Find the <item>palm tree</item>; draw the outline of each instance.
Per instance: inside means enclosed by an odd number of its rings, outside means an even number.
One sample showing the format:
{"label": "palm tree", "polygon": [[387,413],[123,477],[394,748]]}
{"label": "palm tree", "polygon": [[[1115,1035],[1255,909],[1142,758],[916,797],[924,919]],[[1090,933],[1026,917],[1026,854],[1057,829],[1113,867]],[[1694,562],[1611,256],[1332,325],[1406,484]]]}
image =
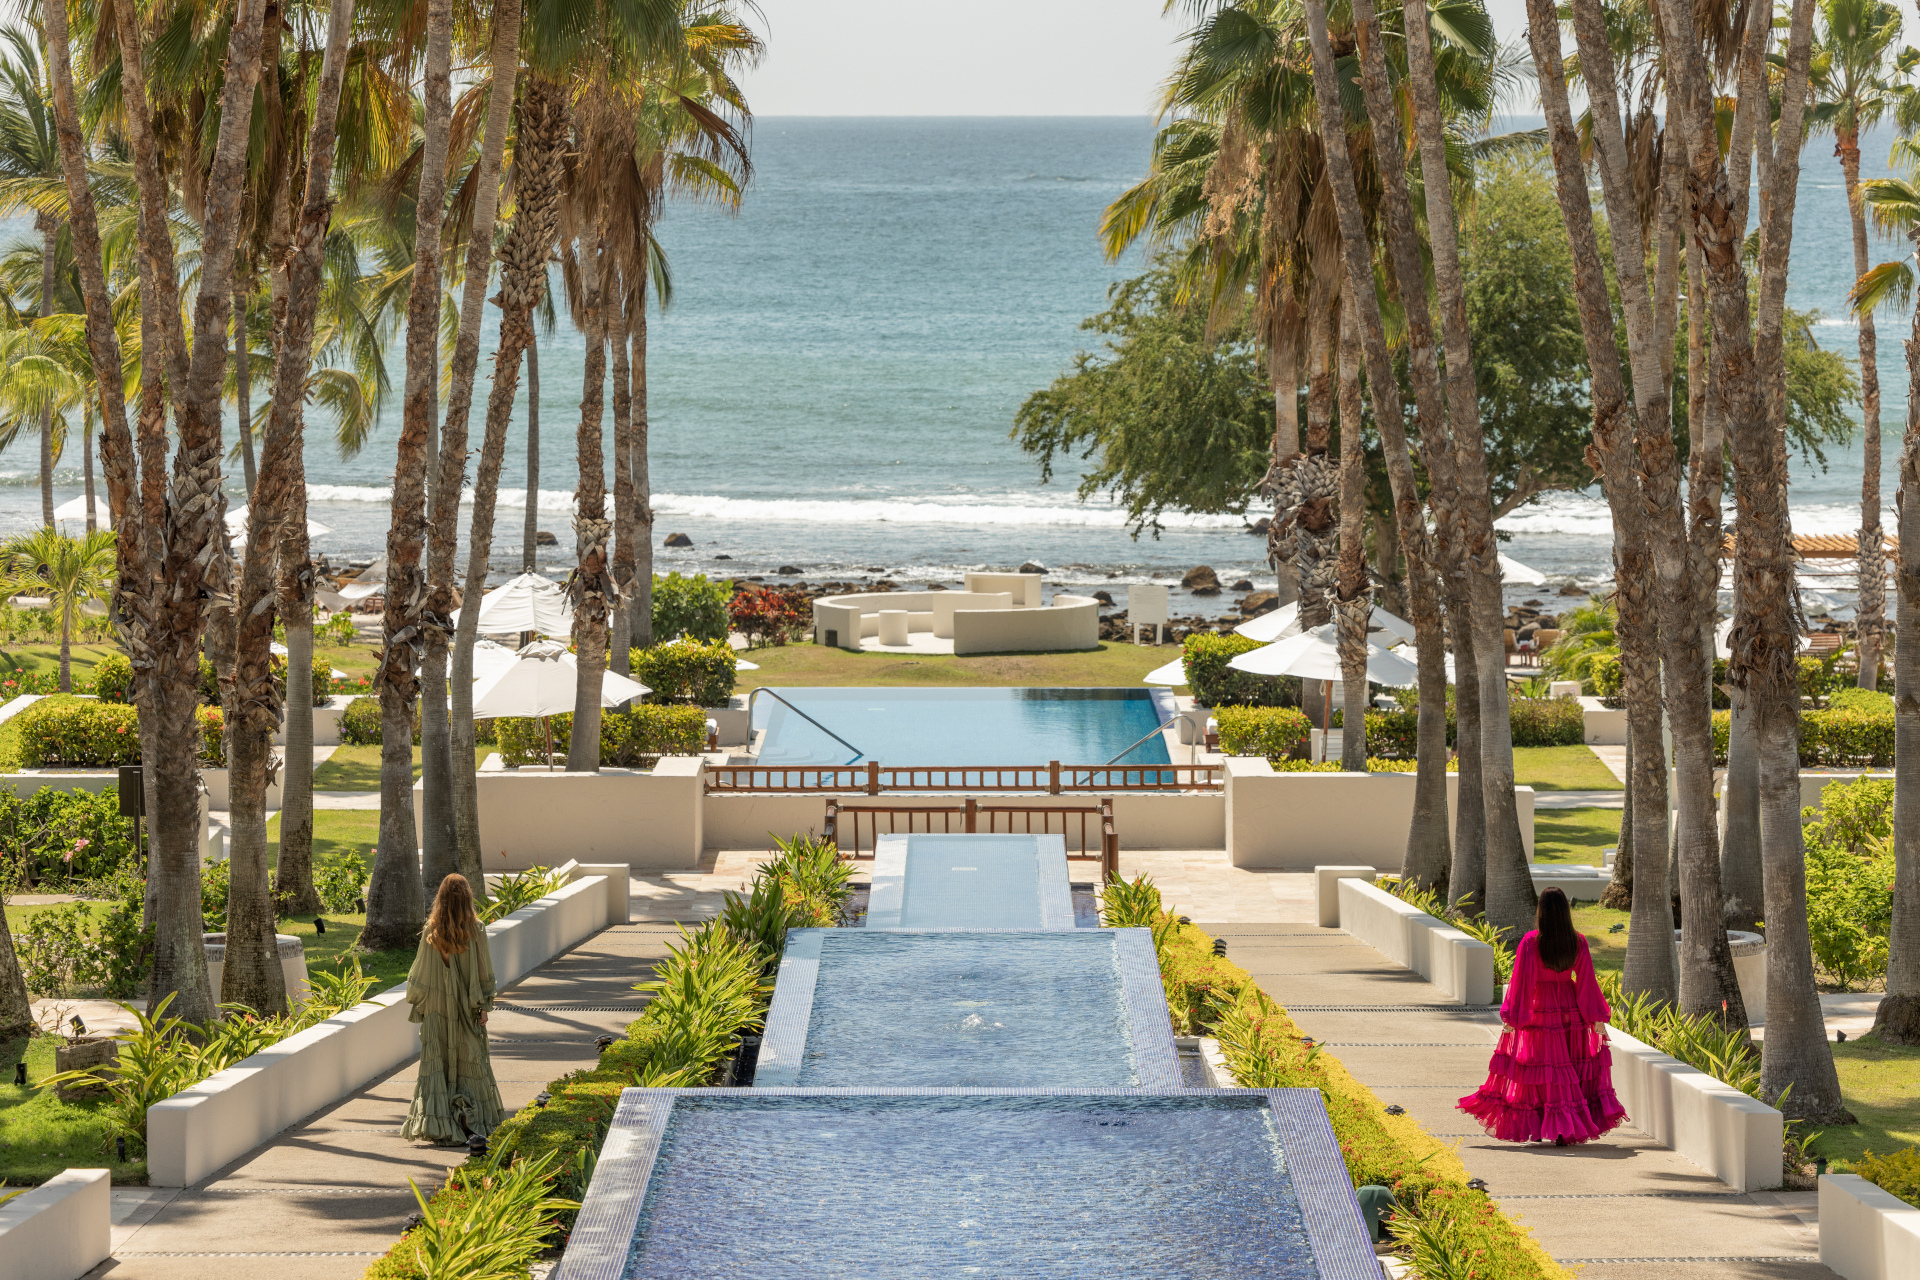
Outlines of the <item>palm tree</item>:
{"label": "palm tree", "polygon": [[[1860,131],[1876,123],[1893,103],[1890,60],[1903,28],[1899,10],[1883,0],[1819,0],[1824,35],[1816,44],[1811,75],[1818,100],[1808,112],[1808,128],[1832,130],[1848,196],[1856,277],[1865,275],[1870,268],[1866,212],[1860,185]],[[1863,427],[1862,520],[1858,541],[1859,595],[1856,622],[1857,683],[1860,688],[1876,689],[1885,622],[1885,568],[1880,514],[1881,492],[1880,392],[1874,319],[1870,310],[1859,315],[1858,349]]]}
{"label": "palm tree", "polygon": [[[1920,1045],[1920,565],[1908,548],[1920,546],[1920,310],[1915,310],[1913,335],[1908,344],[1909,405],[1899,470],[1898,512],[1900,541],[1896,560],[1896,615],[1894,656],[1896,741],[1893,823],[1895,868],[1886,991],[1876,1013],[1874,1033],[1887,1044]],[[1861,276],[1852,295],[1857,315],[1884,305],[1910,306],[1920,270],[1920,179],[1920,152],[1905,138],[1895,144],[1894,161],[1908,176],[1862,183],[1862,202],[1879,231],[1905,235],[1916,251],[1905,260],[1881,264]]]}
{"label": "palm tree", "polygon": [[71,642],[74,609],[91,600],[104,600],[110,592],[115,540],[114,532],[97,530],[76,538],[63,535],[49,527],[18,535],[0,545],[0,592],[7,596],[29,594],[46,596],[60,616],[60,652],[59,685],[61,693],[71,693]]}
{"label": "palm tree", "polygon": [[[15,208],[57,184],[60,176],[60,159],[48,91],[35,45],[30,35],[19,27],[7,27],[0,35],[11,52],[0,56],[0,209]],[[42,318],[55,314],[58,283],[58,247],[62,221],[44,208],[34,208],[35,229],[42,238],[39,286],[34,300]],[[55,456],[51,411],[41,414],[39,466],[43,524],[53,525],[52,473]]]}

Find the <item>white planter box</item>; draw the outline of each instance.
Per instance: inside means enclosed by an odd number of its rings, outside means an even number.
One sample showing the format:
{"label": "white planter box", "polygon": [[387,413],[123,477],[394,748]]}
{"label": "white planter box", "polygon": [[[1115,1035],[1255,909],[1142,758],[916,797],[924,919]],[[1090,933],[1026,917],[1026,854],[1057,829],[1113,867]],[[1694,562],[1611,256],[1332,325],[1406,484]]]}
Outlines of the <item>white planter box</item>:
{"label": "white planter box", "polygon": [[1617,1095],[1635,1127],[1740,1192],[1779,1187],[1783,1180],[1783,1118],[1780,1112],[1718,1080],[1618,1030],[1609,1028],[1613,1081]]}
{"label": "white planter box", "polygon": [[[622,863],[636,871],[692,870],[697,867],[703,847],[704,761],[698,756],[663,757],[651,771],[606,768],[592,774],[537,769],[482,769],[476,776],[481,839],[489,870],[523,870],[535,865],[555,866],[573,859],[596,864]],[[424,830],[423,783],[415,782],[415,832]],[[765,848],[766,829],[762,827],[751,847]]]}
{"label": "white planter box", "polygon": [[[326,704],[315,706],[313,710],[313,746],[338,746],[341,741],[339,729],[340,717],[354,696],[336,694],[329,697]],[[284,720],[273,738],[273,744],[284,746],[286,742],[286,731]]]}
{"label": "white planter box", "polygon": [[1362,879],[1338,879],[1339,927],[1380,952],[1395,963],[1416,972],[1462,1004],[1488,1005],[1494,1003],[1496,970],[1492,948]]}
{"label": "white planter box", "polygon": [[[1252,869],[1302,871],[1337,862],[1397,872],[1404,862],[1417,778],[1411,773],[1277,772],[1264,757],[1227,757],[1224,772],[1226,850],[1233,865]],[[1526,856],[1531,859],[1534,846],[1534,793],[1531,787],[1516,786],[1513,793]],[[1447,775],[1449,830],[1457,807],[1458,775]],[[1205,844],[1191,843],[1168,847],[1205,849]]]}
{"label": "white planter box", "polygon": [[0,1280],[78,1280],[109,1256],[111,1232],[110,1173],[105,1169],[70,1168],[0,1206]]}
{"label": "white planter box", "polygon": [[1622,708],[1606,708],[1599,697],[1583,696],[1578,699],[1583,711],[1584,739],[1587,745],[1624,745],[1626,741],[1626,709]]}
{"label": "white planter box", "polygon": [[1856,1175],[1824,1175],[1819,1179],[1818,1212],[1821,1262],[1846,1280],[1920,1280],[1920,1210]]}
{"label": "white planter box", "polygon": [[[418,1027],[409,1021],[403,984],[275,1045],[147,1109],[149,1182],[155,1186],[189,1186],[242,1156],[301,1119],[341,1099],[418,1054]],[[607,927],[609,896],[604,876],[583,878],[486,928],[499,988],[504,989],[547,960]]]}

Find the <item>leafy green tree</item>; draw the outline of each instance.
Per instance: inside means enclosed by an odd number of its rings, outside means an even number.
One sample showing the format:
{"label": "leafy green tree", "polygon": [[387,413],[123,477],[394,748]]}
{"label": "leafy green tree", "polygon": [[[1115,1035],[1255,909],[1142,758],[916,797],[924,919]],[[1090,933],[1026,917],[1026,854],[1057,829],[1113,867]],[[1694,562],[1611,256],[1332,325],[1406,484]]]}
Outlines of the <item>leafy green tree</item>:
{"label": "leafy green tree", "polygon": [[60,651],[59,688],[64,694],[72,691],[70,656],[74,609],[89,600],[104,600],[109,594],[114,565],[115,533],[98,529],[76,538],[60,534],[49,526],[13,537],[0,547],[0,591],[8,595],[45,595],[60,617]]}

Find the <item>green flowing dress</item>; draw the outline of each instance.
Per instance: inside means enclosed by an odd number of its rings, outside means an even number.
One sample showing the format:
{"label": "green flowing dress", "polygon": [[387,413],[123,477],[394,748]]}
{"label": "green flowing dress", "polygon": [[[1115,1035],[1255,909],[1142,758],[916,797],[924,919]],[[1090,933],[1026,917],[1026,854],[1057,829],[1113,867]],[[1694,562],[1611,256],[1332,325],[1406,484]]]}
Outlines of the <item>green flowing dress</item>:
{"label": "green flowing dress", "polygon": [[495,979],[486,932],[477,927],[467,949],[445,958],[423,939],[407,978],[410,1021],[421,1024],[421,1051],[416,1089],[402,1132],[403,1137],[446,1143],[465,1142],[470,1133],[489,1134],[506,1116],[491,1067],[486,1030],[477,1019],[491,1008],[495,995]]}

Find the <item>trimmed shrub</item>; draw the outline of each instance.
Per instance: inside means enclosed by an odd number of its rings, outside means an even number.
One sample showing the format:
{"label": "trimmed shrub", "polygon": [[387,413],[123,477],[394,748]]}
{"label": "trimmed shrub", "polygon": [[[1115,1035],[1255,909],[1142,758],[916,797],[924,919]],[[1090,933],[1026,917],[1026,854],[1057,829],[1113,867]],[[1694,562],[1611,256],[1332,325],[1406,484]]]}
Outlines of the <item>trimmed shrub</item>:
{"label": "trimmed shrub", "polygon": [[1216,709],[1231,706],[1267,707],[1298,706],[1300,702],[1300,682],[1295,677],[1270,677],[1247,674],[1230,668],[1227,662],[1240,654],[1263,647],[1263,642],[1232,634],[1197,633],[1187,636],[1183,646],[1183,660],[1187,682],[1199,704]]}
{"label": "trimmed shrub", "polygon": [[1584,723],[1582,709],[1576,699],[1570,697],[1552,698],[1516,698],[1509,701],[1513,746],[1520,747],[1577,746],[1584,743]]}
{"label": "trimmed shrub", "polygon": [[[698,753],[706,744],[706,717],[699,707],[640,705],[627,712],[602,711],[600,764],[604,767],[642,767],[662,755]],[[543,761],[546,737],[538,718],[502,718],[494,721],[503,762],[510,765],[536,764]],[[565,757],[570,741],[571,714],[548,717],[556,761]]]}
{"label": "trimmed shrub", "polygon": [[1592,682],[1596,696],[1609,699],[1622,697],[1623,678],[1618,653],[1595,656],[1590,665]]}
{"label": "trimmed shrub", "polygon": [[691,705],[701,707],[723,706],[732,695],[737,679],[737,659],[725,639],[709,642],[686,640],[659,644],[647,649],[635,648],[630,651],[631,676],[652,690],[646,700],[650,703]]}
{"label": "trimmed shrub", "polygon": [[1827,698],[1829,710],[1847,710],[1879,715],[1893,715],[1894,701],[1890,694],[1848,686],[1835,691]]}
{"label": "trimmed shrub", "polygon": [[[343,743],[353,745],[380,745],[383,741],[380,701],[376,695],[354,698],[342,713],[340,720],[340,731]],[[417,746],[420,741],[420,724],[418,710],[416,705],[412,731],[412,743]],[[492,722],[476,722],[476,742],[479,734],[478,724]]]}
{"label": "trimmed shrub", "polygon": [[651,602],[652,631],[655,640],[669,640],[683,634],[694,640],[725,642],[729,630],[728,604],[733,595],[733,583],[728,580],[709,581],[704,575],[684,576],[675,571],[663,577],[656,575],[653,579]]}
{"label": "trimmed shrub", "polygon": [[[1369,710],[1364,718],[1368,755],[1411,760],[1416,756],[1418,733],[1418,715],[1415,709],[1389,711],[1383,710]],[[1448,739],[1452,740],[1454,726],[1449,716]]]}
{"label": "trimmed shrub", "polygon": [[1305,747],[1310,740],[1311,723],[1305,713],[1295,708],[1283,707],[1243,707],[1231,706],[1217,709],[1215,716],[1219,726],[1221,749],[1227,755],[1262,756],[1276,762],[1286,759]]}
{"label": "trimmed shrub", "polygon": [[1848,709],[1806,710],[1800,716],[1800,762],[1803,767],[1890,767],[1895,760],[1895,723],[1893,715]]}
{"label": "trimmed shrub", "polygon": [[808,597],[796,588],[776,588],[741,585],[727,605],[731,626],[744,634],[751,644],[767,644],[782,646],[806,633],[810,624],[811,615]]}
{"label": "trimmed shrub", "polygon": [[1920,1147],[1908,1146],[1884,1155],[1869,1153],[1854,1165],[1853,1171],[1859,1176],[1909,1204],[1920,1208]]}
{"label": "trimmed shrub", "polygon": [[137,710],[130,705],[54,696],[33,704],[17,716],[21,763],[28,768],[70,768],[140,763],[140,752]]}
{"label": "trimmed shrub", "polygon": [[94,690],[100,701],[112,703],[130,703],[133,671],[130,660],[125,654],[114,652],[102,656],[94,666]]}

